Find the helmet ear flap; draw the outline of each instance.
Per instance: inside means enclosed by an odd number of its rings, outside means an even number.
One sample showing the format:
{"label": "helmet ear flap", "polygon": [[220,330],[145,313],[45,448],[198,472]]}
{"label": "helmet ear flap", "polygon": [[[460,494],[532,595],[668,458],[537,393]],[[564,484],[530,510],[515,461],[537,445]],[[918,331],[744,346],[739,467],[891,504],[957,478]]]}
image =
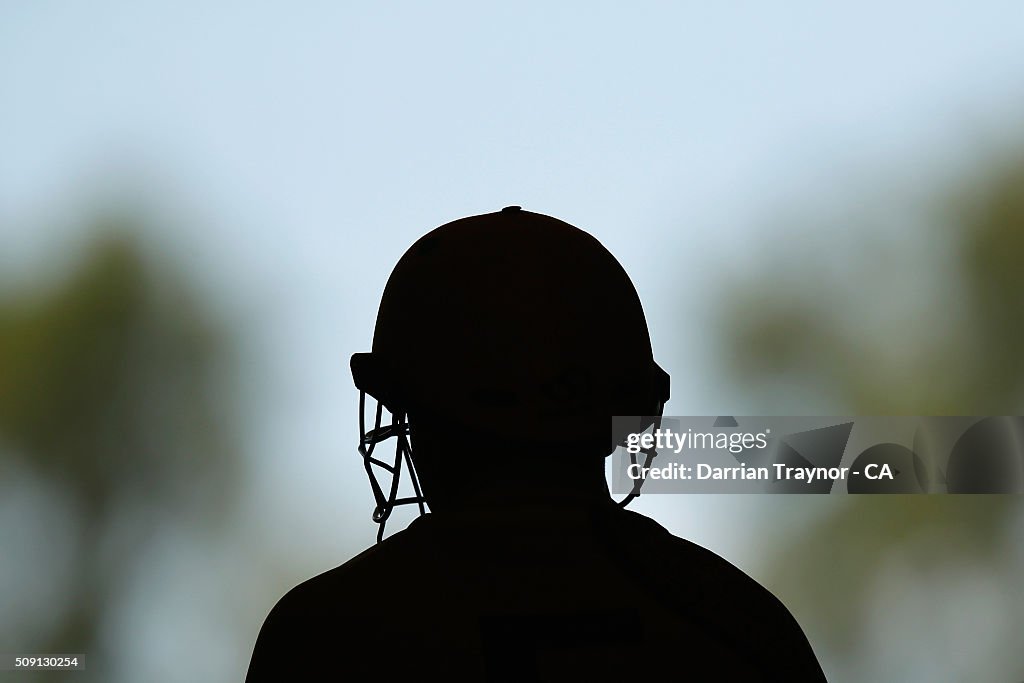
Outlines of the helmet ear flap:
{"label": "helmet ear flap", "polygon": [[653,376],[652,381],[653,397],[656,409],[651,415],[663,416],[664,407],[670,397],[670,375],[665,371],[656,363],[652,363]]}
{"label": "helmet ear flap", "polygon": [[636,390],[635,398],[631,401],[627,411],[615,414],[620,417],[630,416],[642,418],[640,426],[641,430],[651,425],[654,419],[663,416],[665,406],[670,398],[670,375],[666,372],[656,363],[651,360],[649,373],[641,385]]}
{"label": "helmet ear flap", "polygon": [[379,401],[391,414],[405,414],[406,408],[399,399],[392,373],[378,361],[372,353],[365,352],[352,354],[350,365],[354,383],[357,388]]}

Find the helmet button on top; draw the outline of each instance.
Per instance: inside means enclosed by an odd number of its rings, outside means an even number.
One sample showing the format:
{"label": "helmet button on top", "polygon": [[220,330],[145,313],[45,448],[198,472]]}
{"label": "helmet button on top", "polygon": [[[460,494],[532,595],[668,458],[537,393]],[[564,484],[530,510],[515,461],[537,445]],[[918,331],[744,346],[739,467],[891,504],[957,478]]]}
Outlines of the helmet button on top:
{"label": "helmet button on top", "polygon": [[514,206],[509,206],[505,207],[500,211],[504,212],[515,212],[520,211],[522,207],[517,205],[512,205]]}

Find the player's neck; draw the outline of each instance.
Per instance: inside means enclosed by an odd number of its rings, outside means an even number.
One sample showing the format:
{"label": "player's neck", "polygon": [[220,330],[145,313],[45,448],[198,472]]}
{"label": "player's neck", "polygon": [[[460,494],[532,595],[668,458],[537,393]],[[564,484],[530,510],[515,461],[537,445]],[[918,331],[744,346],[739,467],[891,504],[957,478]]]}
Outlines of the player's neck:
{"label": "player's neck", "polygon": [[449,510],[470,511],[474,508],[515,507],[530,506],[587,507],[611,503],[608,490],[603,459],[583,458],[562,459],[538,456],[506,461],[501,467],[490,466],[473,473],[472,480],[437,505],[438,511]]}

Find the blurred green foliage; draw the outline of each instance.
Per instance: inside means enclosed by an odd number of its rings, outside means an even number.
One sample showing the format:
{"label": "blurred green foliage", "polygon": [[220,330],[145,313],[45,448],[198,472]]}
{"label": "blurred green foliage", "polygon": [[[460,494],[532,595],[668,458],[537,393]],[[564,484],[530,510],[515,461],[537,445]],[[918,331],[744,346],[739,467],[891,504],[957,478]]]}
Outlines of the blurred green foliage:
{"label": "blurred green foliage", "polygon": [[[736,303],[723,314],[724,343],[737,382],[768,415],[799,410],[811,415],[1021,415],[1024,387],[1024,153],[1011,162],[967,176],[935,194],[929,204],[898,210],[908,220],[883,232],[863,223],[839,224],[798,237],[798,259],[779,253],[728,296]],[[1013,524],[1024,508],[1020,496],[857,496],[844,497],[786,546],[771,550],[771,588],[831,650],[854,657],[864,642],[868,600],[892,557],[926,576],[966,564],[1002,577],[1014,558]],[[847,250],[832,264],[806,256],[835,254],[837,235],[854,235],[860,248]]]}
{"label": "blurred green foliage", "polygon": [[[185,284],[185,276],[165,260],[151,262],[133,235],[140,233],[137,219],[123,216],[96,220],[90,229],[91,245],[79,258],[73,272],[60,282],[33,282],[28,293],[0,297],[0,471],[30,473],[73,511],[72,532],[76,539],[68,585],[50,587],[54,595],[74,596],[41,642],[12,642],[18,651],[100,653],[98,642],[105,618],[155,531],[181,525],[204,532],[216,528],[235,490],[237,460],[232,412],[224,388],[230,374],[231,347],[215,316]],[[15,638],[22,637],[17,628],[18,614],[3,615]],[[90,680],[100,672],[86,672]]]}

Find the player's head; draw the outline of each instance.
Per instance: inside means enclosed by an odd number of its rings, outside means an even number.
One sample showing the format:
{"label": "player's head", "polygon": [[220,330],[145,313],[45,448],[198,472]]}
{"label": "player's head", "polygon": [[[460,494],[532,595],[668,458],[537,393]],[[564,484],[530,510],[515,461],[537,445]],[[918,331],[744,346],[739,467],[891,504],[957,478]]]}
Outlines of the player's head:
{"label": "player's head", "polygon": [[660,415],[668,394],[668,376],[654,363],[646,322],[637,292],[620,264],[594,237],[558,219],[512,207],[499,212],[460,219],[437,228],[418,240],[400,259],[385,288],[377,318],[371,354],[353,355],[352,368],[357,388],[377,399],[396,419],[389,431],[366,435],[364,447],[393,434],[402,438],[408,416],[417,453],[414,463],[423,478],[428,499],[445,487],[428,483],[438,471],[470,482],[482,459],[506,457],[524,449],[547,452],[553,457],[602,458],[613,450],[612,415]]}

